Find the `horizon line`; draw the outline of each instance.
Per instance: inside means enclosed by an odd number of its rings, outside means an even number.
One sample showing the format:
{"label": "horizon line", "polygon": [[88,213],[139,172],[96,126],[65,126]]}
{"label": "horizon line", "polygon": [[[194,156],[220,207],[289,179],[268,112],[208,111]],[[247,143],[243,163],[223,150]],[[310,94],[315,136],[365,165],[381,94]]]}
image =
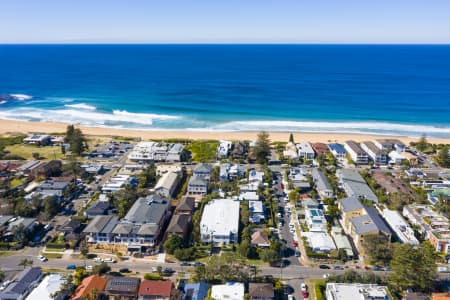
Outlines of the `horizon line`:
{"label": "horizon line", "polygon": [[14,43],[4,42],[0,42],[0,46],[15,45],[275,45],[319,45],[344,46],[348,45],[363,46],[379,46],[402,45],[409,46],[407,45],[423,46],[450,46],[450,42],[446,43],[377,43],[345,43],[347,42],[339,43],[294,43],[296,42],[291,43],[285,42],[287,43],[269,43],[263,42],[259,43],[247,42],[204,42],[206,43],[200,42],[35,42]]}

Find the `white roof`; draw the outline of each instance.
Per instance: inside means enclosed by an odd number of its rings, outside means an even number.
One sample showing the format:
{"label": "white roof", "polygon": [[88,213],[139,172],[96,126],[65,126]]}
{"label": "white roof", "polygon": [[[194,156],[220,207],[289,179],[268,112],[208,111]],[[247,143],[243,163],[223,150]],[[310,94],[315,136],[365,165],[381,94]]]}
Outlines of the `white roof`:
{"label": "white roof", "polygon": [[257,193],[255,192],[251,191],[249,192],[244,192],[240,194],[239,198],[243,200],[251,201],[252,200],[259,200],[259,197]]}
{"label": "white roof", "polygon": [[47,276],[46,276],[36,288],[30,293],[26,299],[27,300],[33,300],[37,299],[42,300],[52,300],[51,294],[52,294],[59,291],[61,285],[64,281],[61,275],[59,274],[51,274]]}
{"label": "white roof", "polygon": [[155,190],[162,188],[164,188],[168,190],[170,190],[175,187],[178,183],[178,174],[173,172],[169,172],[167,173],[166,173],[160,178],[155,186]]}
{"label": "white roof", "polygon": [[201,230],[202,234],[207,234],[214,233],[214,235],[220,235],[227,236],[231,233],[237,233],[239,226],[239,213],[240,203],[231,199],[214,199],[205,205],[200,225]]}
{"label": "white roof", "polygon": [[308,142],[300,142],[302,143],[297,143],[296,146],[299,152],[308,153],[315,153],[310,143]]}
{"label": "white roof", "polygon": [[393,160],[402,160],[406,159],[402,154],[397,152],[398,151],[392,151],[389,153],[389,157]]}
{"label": "white roof", "polygon": [[361,299],[371,299],[369,298],[384,299],[387,295],[387,288],[384,286],[380,286],[376,285],[355,283],[350,284],[344,283],[327,283],[326,291],[327,295],[331,295],[331,299],[336,300]]}
{"label": "white roof", "polygon": [[249,208],[252,213],[262,213],[264,212],[263,207],[263,202],[261,201],[249,201]]}
{"label": "white roof", "polygon": [[393,210],[385,209],[382,213],[383,218],[385,219],[389,226],[395,233],[402,243],[406,243],[414,245],[418,245],[419,241],[415,237],[413,230],[398,212]]}
{"label": "white roof", "polygon": [[245,288],[243,283],[230,282],[222,285],[213,285],[211,291],[211,297],[216,300],[240,300],[244,299]]}
{"label": "white roof", "polygon": [[304,232],[303,235],[307,236],[308,242],[309,244],[312,249],[318,251],[323,251],[327,252],[336,249],[336,247],[331,237],[325,232],[313,232],[309,231],[311,232]]}
{"label": "white roof", "polygon": [[261,182],[262,184],[263,180],[264,172],[260,172],[253,170],[249,172],[249,182]]}

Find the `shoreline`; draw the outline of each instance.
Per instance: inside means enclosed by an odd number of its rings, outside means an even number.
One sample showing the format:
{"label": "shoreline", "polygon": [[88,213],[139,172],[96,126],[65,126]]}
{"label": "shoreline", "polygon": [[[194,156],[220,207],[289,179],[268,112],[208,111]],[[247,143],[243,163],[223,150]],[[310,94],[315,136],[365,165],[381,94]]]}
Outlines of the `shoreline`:
{"label": "shoreline", "polygon": [[[77,127],[81,129],[86,136],[120,136],[147,139],[157,139],[184,138],[196,140],[208,139],[243,140],[255,140],[259,131],[199,131],[167,130],[155,130],[123,129],[100,127],[92,127],[74,124]],[[334,133],[297,132],[293,131],[295,141],[324,142],[324,143],[333,142],[343,142],[347,140],[352,140],[359,142],[384,138],[396,138],[407,144],[412,141],[416,141],[420,138],[403,136],[387,135],[361,134],[357,133]],[[68,123],[56,122],[39,122],[8,120],[0,120],[0,135],[40,133],[48,133],[65,132]],[[288,141],[290,132],[269,131],[270,141]],[[430,143],[441,144],[450,144],[450,138],[440,138],[426,137]]]}

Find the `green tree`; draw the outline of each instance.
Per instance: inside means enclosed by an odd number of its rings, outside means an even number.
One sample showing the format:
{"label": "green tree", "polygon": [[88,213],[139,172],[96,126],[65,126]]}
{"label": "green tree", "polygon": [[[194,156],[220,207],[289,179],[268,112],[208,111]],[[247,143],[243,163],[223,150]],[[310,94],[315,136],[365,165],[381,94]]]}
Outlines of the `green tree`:
{"label": "green tree", "polygon": [[195,249],[194,247],[190,247],[190,248],[177,249],[174,251],[174,255],[177,259],[182,261],[187,260],[191,260],[193,257],[195,253]]}
{"label": "green tree", "polygon": [[171,234],[168,238],[164,244],[164,248],[168,254],[174,254],[175,250],[183,247],[183,240],[179,235],[175,234]]}
{"label": "green tree", "polygon": [[245,239],[241,241],[241,242],[237,247],[237,253],[243,258],[248,258],[250,254],[251,250],[250,243],[247,239]]}
{"label": "green tree", "polygon": [[119,218],[123,218],[131,207],[139,197],[137,190],[135,186],[127,185],[125,185],[124,188],[112,194],[111,195],[110,200],[115,208],[116,208],[118,212],[117,213]]}
{"label": "green tree", "polygon": [[422,152],[427,149],[428,144],[426,136],[426,134],[422,134],[421,138],[419,140],[416,145],[416,149]]}
{"label": "green tree", "polygon": [[98,265],[94,266],[93,271],[93,273],[100,275],[102,275],[112,270],[111,269],[111,268],[107,263],[103,262]]}
{"label": "green tree", "polygon": [[80,254],[85,258],[86,258],[89,252],[88,248],[86,246],[82,246],[80,249]]}
{"label": "green tree", "polygon": [[446,147],[442,147],[439,151],[436,159],[440,166],[447,168],[450,168],[450,165],[449,146],[444,146]]}
{"label": "green tree", "polygon": [[377,235],[369,235],[364,238],[362,244],[365,250],[365,252],[370,258],[373,263],[381,263],[384,265],[388,264],[392,258],[393,252],[393,247],[391,243],[387,239],[387,238],[381,235]]}
{"label": "green tree", "polygon": [[294,144],[294,138],[293,133],[290,133],[289,140],[289,142]]}
{"label": "green tree", "polygon": [[257,135],[256,145],[255,143],[254,152],[257,163],[262,164],[267,164],[269,155],[270,155],[270,144],[269,135],[267,132],[263,131]]}
{"label": "green tree", "polygon": [[139,177],[139,182],[138,187],[141,188],[153,188],[157,181],[156,165],[152,163],[147,168],[143,170]]}
{"label": "green tree", "polygon": [[50,196],[49,196],[45,198],[43,202],[43,208],[44,206],[43,212],[47,219],[49,219],[53,216],[57,214],[60,209],[60,203],[54,197]]}
{"label": "green tree", "polygon": [[411,288],[416,291],[430,291],[431,288],[437,276],[436,255],[431,244],[426,242],[418,246],[407,244],[400,244],[396,245],[391,263],[392,272],[389,278],[389,283],[393,289],[399,292]]}
{"label": "green tree", "polygon": [[6,277],[6,276],[5,272],[1,269],[0,270],[0,282],[3,282]]}
{"label": "green tree", "polygon": [[73,125],[68,125],[66,130],[66,134],[65,139],[70,145],[70,148],[71,152],[77,155],[82,155],[83,151],[87,149],[87,145],[86,140],[82,132],[79,128],[75,128]]}
{"label": "green tree", "polygon": [[263,249],[260,253],[260,258],[265,262],[272,264],[279,262],[281,258],[278,251],[270,249]]}
{"label": "green tree", "polygon": [[24,269],[29,266],[32,266],[34,262],[32,261],[34,260],[23,258],[25,259],[20,260],[20,263],[19,261],[18,266],[23,266]]}

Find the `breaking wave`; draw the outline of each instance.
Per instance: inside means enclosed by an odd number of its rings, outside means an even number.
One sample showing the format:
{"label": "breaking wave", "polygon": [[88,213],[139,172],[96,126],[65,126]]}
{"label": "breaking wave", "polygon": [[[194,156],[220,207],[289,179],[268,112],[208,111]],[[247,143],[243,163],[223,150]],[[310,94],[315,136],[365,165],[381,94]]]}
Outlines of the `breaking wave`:
{"label": "breaking wave", "polygon": [[66,107],[78,109],[89,110],[96,110],[96,107],[94,106],[83,103],[78,103],[80,104],[65,104],[64,106]]}

